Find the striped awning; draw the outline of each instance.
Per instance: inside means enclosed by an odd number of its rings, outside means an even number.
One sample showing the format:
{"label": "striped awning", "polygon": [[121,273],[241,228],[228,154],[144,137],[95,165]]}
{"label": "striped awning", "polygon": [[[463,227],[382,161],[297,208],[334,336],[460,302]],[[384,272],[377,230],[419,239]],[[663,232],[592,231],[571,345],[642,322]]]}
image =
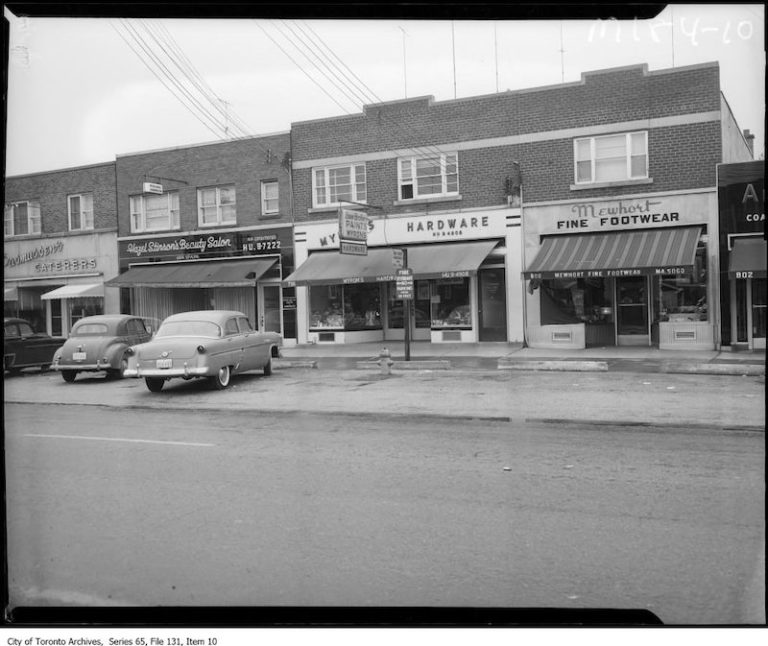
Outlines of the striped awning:
{"label": "striped awning", "polygon": [[276,258],[255,259],[226,261],[209,261],[174,263],[153,263],[131,266],[129,270],[106,282],[107,287],[157,287],[176,288],[252,286],[277,262]]}
{"label": "striped awning", "polygon": [[751,237],[735,239],[733,248],[730,252],[728,273],[730,278],[744,279],[749,278],[766,278],[766,258],[768,247],[766,240],[759,237]]}
{"label": "striped awning", "polygon": [[701,232],[701,227],[683,227],[642,231],[635,230],[606,233],[548,237],[544,239],[540,250],[535,258],[523,273],[525,279],[608,277],[643,275],[671,275],[685,273],[693,270],[696,250]]}
{"label": "striped awning", "polygon": [[105,296],[102,283],[89,284],[77,283],[72,284],[68,284],[52,290],[41,295],[41,300],[54,300],[74,298],[97,298]]}

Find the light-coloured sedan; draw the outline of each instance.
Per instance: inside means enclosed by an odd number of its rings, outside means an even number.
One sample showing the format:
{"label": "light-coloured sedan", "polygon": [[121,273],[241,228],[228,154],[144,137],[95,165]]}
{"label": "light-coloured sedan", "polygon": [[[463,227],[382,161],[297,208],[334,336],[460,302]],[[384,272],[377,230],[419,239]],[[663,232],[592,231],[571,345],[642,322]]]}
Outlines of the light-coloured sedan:
{"label": "light-coloured sedan", "polygon": [[245,314],[236,311],[206,310],[175,314],[165,319],[151,341],[132,347],[129,351],[128,366],[123,374],[127,377],[144,378],[149,391],[159,392],[167,380],[174,378],[186,379],[207,378],[216,389],[223,389],[228,386],[232,375],[255,370],[262,370],[265,376],[272,374],[272,357],[278,357],[283,337],[273,332],[262,333],[253,328]]}

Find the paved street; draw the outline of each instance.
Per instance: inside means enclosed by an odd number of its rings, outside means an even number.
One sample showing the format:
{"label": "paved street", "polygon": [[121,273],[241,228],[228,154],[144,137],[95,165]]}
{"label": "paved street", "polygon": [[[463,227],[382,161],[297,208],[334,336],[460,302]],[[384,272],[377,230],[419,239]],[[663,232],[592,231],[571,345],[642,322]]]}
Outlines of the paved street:
{"label": "paved street", "polygon": [[[764,621],[764,444],[761,379],[686,375],[602,374],[417,373],[380,377],[369,371],[278,370],[270,379],[253,374],[236,379],[228,391],[214,392],[199,383],[181,383],[154,395],[138,380],[111,382],[86,375],[70,386],[55,374],[31,374],[5,381],[11,599],[14,603],[102,605],[374,605],[614,607],[648,608],[667,623],[736,623]],[[283,398],[301,393],[293,407]]]}

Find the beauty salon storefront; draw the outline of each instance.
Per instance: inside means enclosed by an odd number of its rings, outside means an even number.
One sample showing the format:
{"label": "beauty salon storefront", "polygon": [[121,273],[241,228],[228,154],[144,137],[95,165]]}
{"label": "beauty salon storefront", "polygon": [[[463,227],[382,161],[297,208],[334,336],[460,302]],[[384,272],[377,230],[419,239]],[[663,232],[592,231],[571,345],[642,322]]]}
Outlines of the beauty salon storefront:
{"label": "beauty salon storefront", "polygon": [[115,257],[116,233],[103,233],[88,235],[52,237],[22,240],[6,239],[4,245],[4,316],[18,316],[29,321],[34,329],[55,336],[66,336],[75,322],[81,318],[98,314],[119,312],[119,290],[105,288],[103,280],[117,272],[117,261]]}
{"label": "beauty salon storefront", "polygon": [[716,192],[708,190],[692,193],[639,195],[629,198],[529,205],[524,212],[526,308],[528,346],[544,348],[578,348],[621,345],[656,346],[662,349],[713,349],[715,345],[716,316],[717,280],[712,280],[718,269],[717,244],[710,244],[709,231],[716,231]]}
{"label": "beauty salon storefront", "polygon": [[404,301],[398,298],[395,284],[398,252],[404,249],[414,279],[410,339],[436,343],[518,340],[522,338],[521,293],[520,280],[520,224],[519,215],[509,215],[509,209],[448,214],[370,218],[366,255],[340,254],[337,220],[297,226],[295,232],[297,270],[285,279],[284,285],[296,288],[298,342],[345,344],[404,339]]}
{"label": "beauty salon storefront", "polygon": [[121,273],[108,282],[110,286],[122,288],[124,311],[159,321],[174,313],[194,310],[227,309],[244,312],[258,330],[278,332],[288,338],[295,337],[295,310],[293,293],[281,286],[283,272],[291,270],[293,261],[293,244],[290,226],[267,228],[257,228],[238,231],[120,239],[118,244]]}

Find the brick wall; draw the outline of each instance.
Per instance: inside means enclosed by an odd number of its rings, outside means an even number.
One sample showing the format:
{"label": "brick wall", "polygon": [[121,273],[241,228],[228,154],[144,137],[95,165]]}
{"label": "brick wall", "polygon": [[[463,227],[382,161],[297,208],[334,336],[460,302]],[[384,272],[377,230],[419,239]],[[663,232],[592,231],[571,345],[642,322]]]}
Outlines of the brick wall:
{"label": "brick wall", "polygon": [[[117,202],[120,236],[130,235],[130,195],[141,194],[143,181],[162,183],[164,190],[179,190],[181,230],[199,230],[197,210],[197,188],[234,184],[236,189],[237,227],[290,222],[290,188],[289,175],[283,164],[291,146],[288,132],[274,135],[249,138],[240,140],[118,156],[117,161]],[[280,213],[265,215],[261,211],[261,181],[278,180]]]}
{"label": "brick wall", "polygon": [[115,196],[115,165],[111,162],[103,164],[64,169],[49,172],[7,177],[5,187],[5,203],[20,201],[37,201],[40,205],[42,235],[58,235],[69,232],[68,195],[82,193],[93,193],[94,211],[94,229],[100,231],[114,231],[117,227]]}

